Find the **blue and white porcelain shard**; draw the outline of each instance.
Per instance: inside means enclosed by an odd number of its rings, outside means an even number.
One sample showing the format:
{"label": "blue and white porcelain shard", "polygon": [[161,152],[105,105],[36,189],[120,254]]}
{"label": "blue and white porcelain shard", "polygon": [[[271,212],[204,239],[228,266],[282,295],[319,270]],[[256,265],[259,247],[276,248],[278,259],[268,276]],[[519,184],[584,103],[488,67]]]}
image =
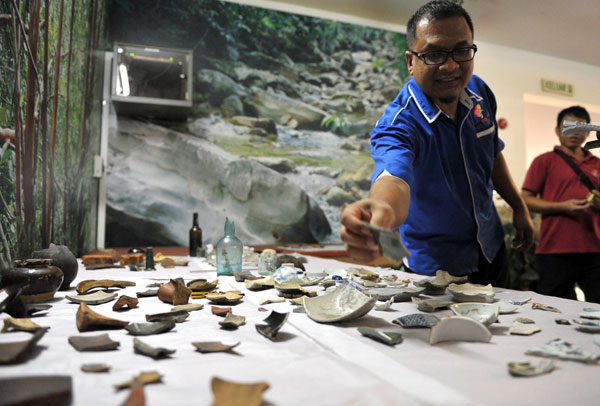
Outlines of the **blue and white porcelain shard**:
{"label": "blue and white porcelain shard", "polygon": [[578,313],[579,317],[590,319],[600,319],[600,310],[591,308],[584,308],[582,312]]}
{"label": "blue and white porcelain shard", "polygon": [[376,299],[368,296],[362,293],[349,283],[344,282],[332,290],[326,292],[325,294],[311,298],[303,296],[303,304],[307,314],[311,319],[317,322],[326,323],[352,320],[363,316],[369,312],[375,305]]}
{"label": "blue and white porcelain shard", "polygon": [[396,318],[392,322],[401,326],[404,328],[431,328],[438,323],[440,319],[436,316],[431,314],[413,313],[415,314],[411,314]]}
{"label": "blue and white porcelain shard", "polygon": [[575,326],[575,328],[579,331],[590,333],[600,333],[600,320],[584,319],[574,319],[571,321]]}
{"label": "blue and white porcelain shard", "polygon": [[496,304],[482,303],[457,303],[450,306],[451,311],[456,315],[469,317],[487,326],[489,326],[497,320],[499,313],[499,308]]}
{"label": "blue and white porcelain shard", "polygon": [[294,280],[298,278],[298,270],[293,264],[289,263],[285,263],[275,270],[273,274],[273,280],[278,283],[292,282]]}
{"label": "blue and white porcelain shard", "polygon": [[596,363],[600,358],[600,354],[592,354],[587,352],[580,347],[574,345],[560,338],[556,338],[543,345],[533,347],[527,350],[525,354],[530,355],[534,355],[546,357],[577,361],[587,363]]}
{"label": "blue and white porcelain shard", "polygon": [[449,341],[489,342],[492,336],[488,329],[481,323],[471,318],[463,316],[450,316],[442,318],[431,330],[429,341],[432,345],[440,342]]}

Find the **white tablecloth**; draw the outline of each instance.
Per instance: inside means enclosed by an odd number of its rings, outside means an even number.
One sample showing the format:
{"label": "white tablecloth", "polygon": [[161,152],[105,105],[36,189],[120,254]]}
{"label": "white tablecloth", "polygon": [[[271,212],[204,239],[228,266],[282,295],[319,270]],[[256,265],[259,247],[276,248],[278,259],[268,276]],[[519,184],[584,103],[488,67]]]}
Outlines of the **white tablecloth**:
{"label": "white tablecloth", "polygon": [[[74,285],[85,279],[115,279],[135,281],[137,285],[118,291],[133,297],[151,283],[181,276],[186,281],[197,278],[216,279],[216,272],[197,258],[190,266],[164,269],[158,264],[156,272],[132,272],[126,269],[85,270],[82,266],[69,292],[57,292],[48,315],[32,319],[39,325],[52,327],[37,345],[42,348],[22,364],[0,366],[0,377],[59,374],[73,376],[73,405],[121,405],[128,396],[128,390],[116,391],[114,385],[127,381],[143,371],[159,371],[164,382],[145,386],[146,405],[210,405],[213,400],[210,381],[213,376],[242,383],[265,381],[271,384],[263,399],[273,405],[562,405],[568,404],[587,405],[600,403],[599,366],[558,360],[556,369],[549,374],[528,378],[516,378],[509,375],[506,366],[508,362],[538,359],[524,354],[527,349],[560,337],[593,353],[600,353],[590,334],[576,331],[573,326],[557,325],[554,318],[574,319],[583,308],[600,306],[525,292],[496,289],[496,299],[503,300],[532,298],[532,302],[540,302],[558,307],[562,314],[531,309],[531,304],[524,305],[514,314],[501,315],[498,322],[489,327],[493,335],[491,343],[447,342],[429,345],[429,329],[405,329],[390,322],[396,317],[419,312],[412,302],[394,303],[389,311],[371,310],[366,316],[353,321],[334,324],[318,324],[303,313],[292,313],[273,342],[257,333],[254,325],[268,316],[269,312],[259,312],[259,307],[290,313],[295,306],[286,302],[259,306],[259,299],[277,296],[275,290],[251,292],[231,277],[219,277],[219,290],[239,289],[246,294],[243,302],[232,307],[234,314],[246,316],[246,324],[233,331],[222,330],[218,322],[223,319],[212,314],[207,299],[194,299],[189,302],[206,304],[204,309],[190,313],[188,319],[166,334],[138,337],[150,345],[177,349],[170,358],[155,360],[133,352],[133,337],[124,330],[78,332],[74,321],[78,305],[63,298],[66,294],[75,295]],[[97,313],[131,322],[145,322],[145,315],[170,310],[172,306],[153,297],[141,298],[137,308],[123,312],[112,312],[114,301],[91,307]],[[78,352],[68,342],[68,336],[91,336],[106,333],[121,345],[118,350],[103,352]],[[361,325],[403,333],[404,341],[393,348],[361,336],[357,329]],[[531,337],[510,335],[508,329],[516,317],[530,317],[543,329]],[[242,342],[233,352],[201,354],[191,345],[195,341]],[[325,259],[309,257],[308,272],[348,268],[349,264]],[[83,373],[80,368],[84,363],[106,363],[112,367],[109,373]],[[382,273],[392,272],[403,278],[422,279],[421,275],[371,268]],[[434,313],[440,317],[451,314],[450,309]]]}

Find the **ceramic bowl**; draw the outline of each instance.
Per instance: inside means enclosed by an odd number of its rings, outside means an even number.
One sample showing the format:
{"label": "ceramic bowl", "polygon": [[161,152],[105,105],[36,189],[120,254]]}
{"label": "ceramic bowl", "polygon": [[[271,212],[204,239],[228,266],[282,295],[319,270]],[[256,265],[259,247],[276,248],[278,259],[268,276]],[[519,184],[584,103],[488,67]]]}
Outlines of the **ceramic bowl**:
{"label": "ceramic bowl", "polygon": [[456,302],[471,302],[492,303],[494,296],[494,291],[492,285],[490,284],[484,286],[480,285],[467,283],[463,284],[455,284],[453,283],[448,286],[448,291],[452,294],[453,298]]}
{"label": "ceramic bowl", "polygon": [[451,311],[456,315],[469,317],[487,326],[492,324],[497,320],[499,313],[499,308],[496,304],[480,303],[457,303],[450,306]]}
{"label": "ceramic bowl", "polygon": [[430,331],[430,344],[434,344],[446,341],[458,341],[481,342],[489,342],[492,336],[488,329],[482,324],[472,318],[461,316],[449,316],[441,319]]}
{"label": "ceramic bowl", "polygon": [[362,293],[348,283],[344,283],[320,296],[309,298],[305,296],[303,299],[303,304],[307,314],[311,319],[318,322],[325,323],[344,321],[355,319],[361,317],[369,312],[375,305],[376,299]]}

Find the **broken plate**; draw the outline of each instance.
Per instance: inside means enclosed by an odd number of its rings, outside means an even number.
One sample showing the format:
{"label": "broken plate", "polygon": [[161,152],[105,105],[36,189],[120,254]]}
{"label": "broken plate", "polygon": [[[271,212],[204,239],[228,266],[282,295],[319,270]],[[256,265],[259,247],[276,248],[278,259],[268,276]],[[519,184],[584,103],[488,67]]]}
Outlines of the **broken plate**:
{"label": "broken plate", "polygon": [[234,315],[230,312],[228,312],[223,320],[218,323],[224,328],[227,329],[232,329],[230,330],[236,329],[240,326],[245,324],[245,316],[242,316]]}
{"label": "broken plate", "polygon": [[458,284],[451,283],[447,289],[452,295],[455,301],[460,302],[473,302],[492,303],[494,296],[494,291],[492,285],[490,284],[484,286],[470,283]]}
{"label": "broken plate", "polygon": [[214,397],[213,406],[233,406],[237,405],[252,406],[258,406],[263,405],[263,392],[269,388],[269,384],[265,382],[261,382],[253,384],[242,384],[228,381],[215,377],[213,377],[211,381],[211,385]]}
{"label": "broken plate", "polygon": [[84,294],[72,296],[70,295],[66,295],[65,298],[74,303],[80,303],[84,302],[89,305],[95,305],[105,303],[113,300],[119,295],[115,292],[111,293],[100,290],[90,294]]}
{"label": "broken plate", "polygon": [[154,347],[147,344],[135,337],[133,341],[134,347],[134,352],[151,357],[151,358],[156,359],[165,358],[177,351],[174,349],[169,349],[162,347]]}
{"label": "broken plate", "polygon": [[509,329],[509,333],[515,335],[531,335],[541,331],[541,329],[538,325],[531,323],[523,323],[515,320]]}
{"label": "broken plate", "polygon": [[370,338],[374,340],[388,345],[393,346],[403,341],[402,334],[394,332],[384,331],[380,331],[376,329],[364,326],[362,326],[357,329],[362,335]]}
{"label": "broken plate", "polygon": [[510,374],[514,376],[534,376],[543,374],[551,372],[554,368],[556,361],[555,359],[545,359],[541,360],[522,362],[509,362],[507,365]]}
{"label": "broken plate", "polygon": [[411,299],[413,303],[417,304],[418,310],[426,312],[434,312],[438,310],[447,308],[455,302],[446,300],[430,299],[425,299],[418,297],[412,297]]}
{"label": "broken plate", "polygon": [[392,298],[397,302],[407,301],[423,292],[426,289],[422,287],[418,288],[399,287],[395,288],[385,287],[383,288],[371,288],[366,290],[367,294],[379,301],[386,301]]}
{"label": "broken plate", "polygon": [[112,288],[124,288],[130,286],[136,286],[135,282],[128,281],[114,280],[85,280],[78,283],[76,287],[77,294],[83,294],[94,288],[101,288],[105,289]]}
{"label": "broken plate", "polygon": [[469,317],[461,316],[449,316],[441,319],[430,331],[430,344],[435,344],[440,342],[449,341],[488,342],[491,340],[492,336],[488,329],[481,323]]}
{"label": "broken plate", "polygon": [[268,317],[264,319],[261,323],[256,323],[255,327],[258,332],[262,335],[272,340],[275,338],[279,330],[285,323],[289,317],[289,313],[280,313],[273,310]]}
{"label": "broken plate", "polygon": [[456,315],[469,317],[487,326],[492,324],[497,320],[499,312],[499,308],[496,304],[482,303],[457,303],[450,306],[451,311]]}
{"label": "broken plate", "polygon": [[142,336],[158,334],[169,331],[174,328],[176,323],[175,320],[167,320],[167,321],[144,323],[131,323],[124,328],[132,335],[137,336]]}
{"label": "broken plate", "polygon": [[115,341],[111,340],[108,334],[100,334],[102,335],[90,336],[74,336],[68,337],[68,341],[76,350],[81,352],[88,351],[104,351],[115,350],[119,347],[120,343]]}
{"label": "broken plate", "polygon": [[430,328],[439,322],[440,319],[437,316],[430,314],[415,313],[396,318],[392,322],[401,326],[404,328]]}
{"label": "broken plate", "polygon": [[102,315],[93,311],[86,303],[82,302],[80,305],[76,314],[76,324],[79,331],[82,332],[90,329],[113,328],[121,328],[129,324],[129,322],[115,319]]}
{"label": "broken plate", "polygon": [[312,298],[304,297],[303,304],[307,314],[314,321],[325,323],[350,320],[359,318],[368,313],[375,305],[376,299],[363,294],[354,287],[345,281],[344,283],[320,296]]}
{"label": "broken plate", "polygon": [[574,345],[560,338],[556,338],[543,345],[530,348],[524,353],[528,355],[534,355],[552,358],[557,358],[565,360],[570,360],[588,363],[596,363],[600,358],[598,354],[594,355],[585,351],[581,348]]}
{"label": "broken plate", "polygon": [[192,342],[192,345],[195,346],[198,351],[202,353],[222,352],[226,352],[231,350],[240,344],[240,342],[236,342],[232,344],[225,344],[221,342]]}

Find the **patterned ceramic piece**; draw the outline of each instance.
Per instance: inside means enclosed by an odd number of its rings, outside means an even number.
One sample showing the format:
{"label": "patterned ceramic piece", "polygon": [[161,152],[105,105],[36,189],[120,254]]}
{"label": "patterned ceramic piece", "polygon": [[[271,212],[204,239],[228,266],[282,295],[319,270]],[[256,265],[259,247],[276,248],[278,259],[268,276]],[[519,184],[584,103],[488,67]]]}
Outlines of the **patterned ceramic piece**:
{"label": "patterned ceramic piece", "polygon": [[460,284],[455,284],[453,283],[448,286],[448,290],[452,295],[455,301],[460,302],[473,302],[492,303],[494,296],[494,291],[491,284],[486,285],[486,286],[468,283]]}
{"label": "patterned ceramic piece", "polygon": [[542,360],[522,362],[510,362],[507,366],[510,374],[514,376],[534,376],[543,374],[551,372],[554,368],[556,361],[555,359],[542,359]]}
{"label": "patterned ceramic piece", "polygon": [[432,327],[429,340],[431,345],[441,342],[450,341],[490,342],[492,336],[488,329],[482,324],[472,318],[461,316],[449,316],[441,319],[436,325]]}
{"label": "patterned ceramic piece", "polygon": [[314,321],[325,323],[343,321],[355,319],[361,317],[369,312],[375,305],[376,299],[363,294],[347,282],[346,282],[320,296],[312,298],[304,297],[303,302],[307,315]]}
{"label": "patterned ceramic piece", "polygon": [[499,312],[499,308],[496,304],[480,303],[458,303],[450,306],[451,311],[456,315],[469,317],[487,326],[489,326],[497,320]]}
{"label": "patterned ceramic piece", "polygon": [[362,335],[370,338],[376,341],[381,342],[388,345],[393,346],[403,341],[402,334],[394,332],[384,331],[380,331],[373,328],[363,326],[358,328],[358,330]]}
{"label": "patterned ceramic piece", "polygon": [[531,348],[526,351],[526,355],[534,355],[546,357],[577,361],[587,363],[595,363],[600,359],[600,355],[588,353],[581,348],[569,343],[562,339],[556,338],[543,345]]}
{"label": "patterned ceramic piece", "polygon": [[395,319],[392,322],[401,326],[404,328],[431,328],[441,320],[437,316],[430,314],[415,313],[403,316]]}
{"label": "patterned ceramic piece", "polygon": [[573,319],[572,322],[577,330],[584,332],[598,334],[596,333],[600,333],[600,320],[584,319]]}
{"label": "patterned ceramic piece", "polygon": [[540,303],[533,303],[532,305],[532,309],[536,309],[553,312],[562,313],[558,308]]}

